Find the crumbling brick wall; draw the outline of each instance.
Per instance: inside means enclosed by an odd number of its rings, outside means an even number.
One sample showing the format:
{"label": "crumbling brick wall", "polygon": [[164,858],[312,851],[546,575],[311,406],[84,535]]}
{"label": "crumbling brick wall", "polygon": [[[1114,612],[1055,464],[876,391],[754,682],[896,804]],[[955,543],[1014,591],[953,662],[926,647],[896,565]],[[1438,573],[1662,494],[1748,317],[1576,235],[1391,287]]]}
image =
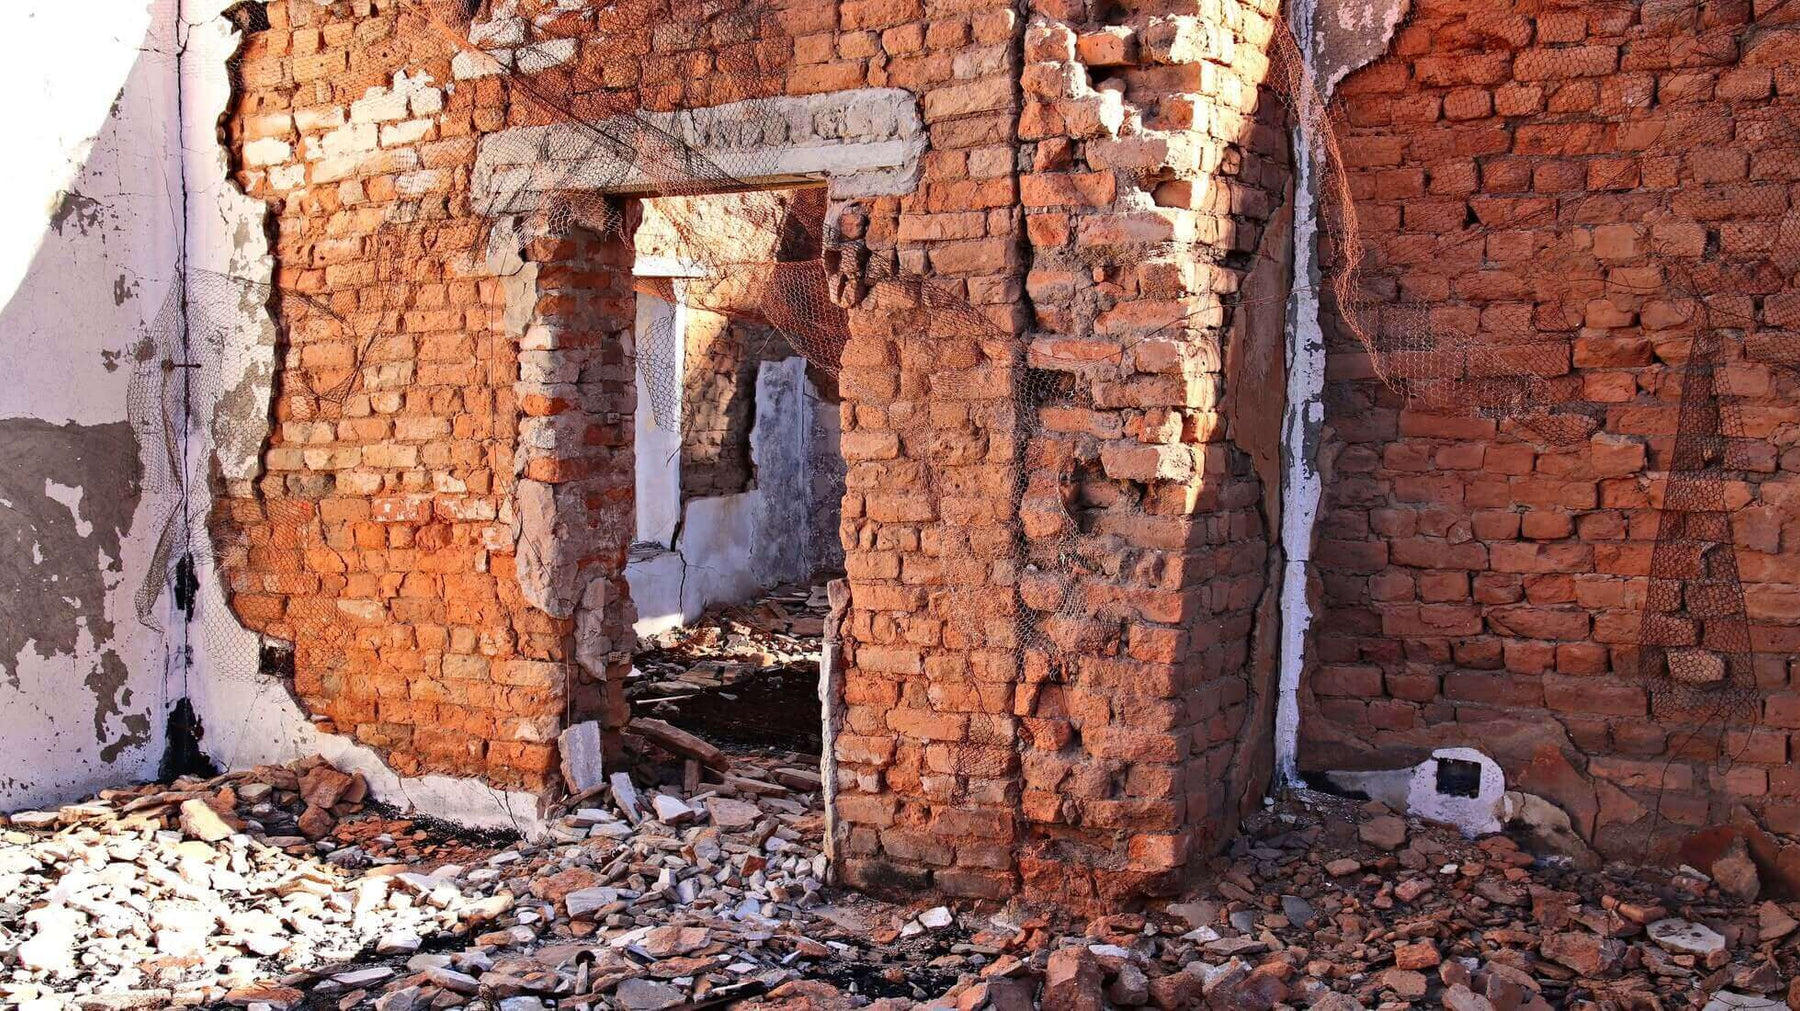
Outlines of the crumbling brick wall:
{"label": "crumbling brick wall", "polygon": [[682,440],[681,491],[683,499],[741,493],[749,489],[755,476],[751,455],[751,433],[755,420],[755,392],[758,369],[763,362],[779,361],[798,354],[777,331],[765,325],[732,319],[722,314],[690,310],[688,317]]}
{"label": "crumbling brick wall", "polygon": [[[849,883],[1000,897],[1018,892],[1080,906],[1171,887],[1259,795],[1268,771],[1269,480],[1272,428],[1225,414],[1227,373],[1252,345],[1279,362],[1279,318],[1227,308],[1239,286],[1282,273],[1267,219],[1285,200],[1287,157],[1280,106],[1265,87],[1276,3],[1091,9],[1075,3],[897,3],[850,0],[773,10],[751,41],[771,95],[896,86],[917,95],[929,141],[912,194],[835,201],[833,220],[856,222],[844,269],[872,280],[846,288],[841,421],[847,472],[842,527],[852,602],[844,625],[843,730],[838,739],[839,871]],[[300,662],[295,690],[326,727],[378,746],[403,772],[441,771],[548,789],[556,729],[569,712],[620,724],[616,674],[631,640],[621,531],[630,531],[632,384],[620,348],[633,315],[619,197],[515,243],[472,241],[490,227],[469,198],[479,138],[554,117],[463,58],[410,66],[393,33],[409,15],[386,0],[274,0],[246,48],[233,131],[243,187],[272,205],[279,282],[314,301],[282,300],[275,431],[264,453],[263,501],[227,488],[221,526],[253,544],[279,536],[258,514],[276,505],[307,517],[331,550],[302,550],[285,572],[251,549],[230,566],[234,608],[254,629],[301,638],[297,615],[354,615],[353,642],[339,663]],[[528,23],[506,27],[509,58],[555,85],[621,51],[644,53],[637,75],[613,61],[592,98],[597,109],[698,107],[745,97],[691,68],[695,33],[648,31],[638,48],[565,36],[574,11],[552,46]],[[351,332],[377,310],[400,334],[359,361]],[[380,243],[396,219],[415,225],[399,258]],[[324,424],[316,390],[351,390]],[[352,95],[340,82],[372,69],[379,86]]]}
{"label": "crumbling brick wall", "polygon": [[[1713,721],[1653,711],[1637,670],[1635,649],[1692,327],[1662,286],[1657,264],[1694,265],[1720,248],[1770,242],[1789,203],[1792,152],[1770,152],[1765,125],[1800,105],[1800,73],[1791,62],[1793,27],[1771,26],[1750,41],[1717,31],[1740,5],[1418,2],[1387,56],[1342,83],[1337,106],[1355,206],[1380,286],[1423,305],[1434,324],[1471,327],[1504,342],[1509,312],[1545,338],[1566,340],[1566,351],[1546,372],[1598,406],[1598,429],[1576,445],[1558,446],[1513,423],[1426,409],[1377,383],[1364,350],[1340,329],[1334,336],[1327,397],[1326,500],[1315,558],[1321,601],[1303,694],[1302,767],[1309,770],[1401,766],[1436,746],[1469,745],[1493,752],[1517,788],[1544,794],[1568,810],[1581,833],[1614,850],[1630,849],[1649,820],[1689,829],[1759,819],[1771,831],[1800,831],[1800,783],[1789,764],[1800,634],[1799,457],[1788,448],[1800,419],[1791,378],[1782,379],[1738,336],[1727,338],[1724,384],[1740,407],[1747,460],[1728,490],[1764,703],[1758,711]],[[1767,333],[1791,324],[1792,278],[1768,284],[1720,277],[1715,305]],[[1597,278],[1594,294],[1568,305],[1569,276]],[[1550,253],[1569,237],[1580,246],[1572,260]],[[1558,200],[1564,219],[1542,216]],[[1663,130],[1677,114],[1691,126]]]}
{"label": "crumbling brick wall", "polygon": [[1050,565],[1023,577],[1023,598],[1039,615],[1052,649],[1027,649],[1015,710],[1020,715],[1024,846],[1020,864],[1029,884],[1075,901],[1167,887],[1232,830],[1240,807],[1266,783],[1273,663],[1269,655],[1271,532],[1263,509],[1275,486],[1258,470],[1251,446],[1273,447],[1274,429],[1249,412],[1227,416],[1226,389],[1233,356],[1279,356],[1280,314],[1254,316],[1226,304],[1253,276],[1282,273],[1264,227],[1284,199],[1290,175],[1282,104],[1267,87],[1277,3],[1091,5],[1037,2],[1025,35],[1019,132],[1029,170],[1018,179],[1030,256],[1026,285],[1033,315],[1028,365],[1063,383],[1068,396],[1038,410],[1023,509],[1028,552],[1050,550],[1072,524],[1091,566],[1073,576]]}

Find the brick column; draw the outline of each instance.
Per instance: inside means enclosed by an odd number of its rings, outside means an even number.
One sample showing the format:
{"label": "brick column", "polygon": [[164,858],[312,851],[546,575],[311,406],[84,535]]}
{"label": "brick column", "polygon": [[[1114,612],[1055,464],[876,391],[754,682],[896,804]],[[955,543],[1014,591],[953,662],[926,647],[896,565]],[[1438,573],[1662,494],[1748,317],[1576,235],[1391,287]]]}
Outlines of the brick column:
{"label": "brick column", "polygon": [[[633,430],[636,394],[634,363],[627,353],[635,320],[631,244],[614,230],[600,232],[576,225],[530,243],[526,252],[535,269],[535,289],[522,293],[533,304],[529,320],[520,338],[517,394],[520,416],[512,517],[518,537],[515,561],[519,590],[534,612],[530,629],[533,651],[555,662],[569,687],[568,722],[601,721],[609,751],[617,754],[617,734],[629,717],[622,686],[630,668],[635,616],[624,574],[635,529],[635,464]],[[615,217],[623,213],[620,201],[606,208]]]}

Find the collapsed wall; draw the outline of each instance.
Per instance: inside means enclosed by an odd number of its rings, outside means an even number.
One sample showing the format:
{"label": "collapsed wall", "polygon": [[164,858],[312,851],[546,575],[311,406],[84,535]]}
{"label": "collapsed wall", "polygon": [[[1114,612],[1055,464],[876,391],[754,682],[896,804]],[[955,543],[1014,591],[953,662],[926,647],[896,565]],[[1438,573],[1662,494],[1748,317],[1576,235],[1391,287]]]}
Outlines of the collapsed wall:
{"label": "collapsed wall", "polygon": [[[227,761],[324,748],[368,771],[376,788],[467,815],[469,791],[498,787],[495,818],[514,824],[559,790],[558,733],[594,719],[617,754],[637,606],[628,570],[644,527],[644,417],[673,410],[671,512],[763,491],[797,531],[826,529],[804,488],[758,488],[749,422],[764,415],[753,334],[780,332],[807,361],[783,389],[796,400],[810,378],[835,390],[842,505],[828,558],[846,569],[848,601],[827,637],[835,872],[854,885],[1095,906],[1178,888],[1290,759],[1303,775],[1409,766],[1443,747],[1472,745],[1498,761],[1510,786],[1547,796],[1604,852],[1631,852],[1721,825],[1751,834],[1765,863],[1796,859],[1765,834],[1800,830],[1787,749],[1800,621],[1793,554],[1792,269],[1728,271],[1719,262],[1773,263],[1794,238],[1792,21],[1720,33],[1722,13],[1687,6],[1471,4],[1401,0],[1293,10],[1298,46],[1275,3],[951,2],[679,10],[648,1],[596,8],[423,0],[273,0],[230,8],[243,37],[221,126],[236,189],[191,218],[190,267],[157,376],[161,407],[190,401],[208,416],[155,436],[213,499],[163,561],[201,577],[190,691],[228,730]],[[1743,620],[1704,621],[1659,543],[1697,409],[1739,429],[1702,478],[1743,585]],[[94,668],[96,743],[143,766],[161,712],[139,712],[106,661]],[[1717,671],[1756,711],[1694,712],[1666,687],[1678,671]],[[56,529],[102,520],[103,566],[133,552],[124,517],[92,515],[47,471]],[[660,332],[652,298],[701,322]],[[1705,628],[1743,627],[1742,658]],[[189,126],[192,151],[213,152],[209,122]],[[132,485],[123,457],[91,467]]]}

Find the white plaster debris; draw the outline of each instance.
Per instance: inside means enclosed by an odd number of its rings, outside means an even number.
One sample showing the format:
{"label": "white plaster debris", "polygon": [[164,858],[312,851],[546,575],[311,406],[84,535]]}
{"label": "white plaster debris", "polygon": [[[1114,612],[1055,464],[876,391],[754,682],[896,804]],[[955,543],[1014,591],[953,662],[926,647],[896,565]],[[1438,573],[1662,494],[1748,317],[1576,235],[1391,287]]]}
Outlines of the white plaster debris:
{"label": "white plaster debris", "polygon": [[[1493,759],[1475,748],[1459,747],[1436,749],[1430,758],[1414,766],[1385,770],[1334,770],[1322,774],[1334,787],[1358,793],[1411,816],[1458,828],[1467,838],[1499,831],[1523,802],[1509,802],[1503,770]],[[1467,762],[1481,766],[1476,796],[1468,797],[1446,794],[1438,789],[1439,761]]]}
{"label": "white plaster debris", "polygon": [[[1467,838],[1500,831],[1505,818],[1506,792],[1504,773],[1496,762],[1476,749],[1460,747],[1437,749],[1431,758],[1416,765],[1408,782],[1406,810],[1411,815],[1442,824],[1455,825]],[[1438,787],[1440,762],[1457,761],[1480,765],[1479,785],[1476,796],[1466,797],[1443,793]]]}
{"label": "white plaster debris", "polygon": [[1650,923],[1646,929],[1648,937],[1662,948],[1674,954],[1695,956],[1703,958],[1725,950],[1727,946],[1724,936],[1704,925],[1677,918],[1667,918]]}
{"label": "white plaster debris", "polygon": [[[789,758],[743,760],[759,792],[707,783],[704,804],[662,788],[650,798],[660,817],[632,828],[604,806],[588,806],[556,820],[567,840],[459,850],[458,862],[409,866],[403,859],[423,859],[406,839],[379,850],[328,837],[320,841],[266,835],[254,817],[268,796],[243,779],[193,780],[16,818],[0,831],[0,896],[28,910],[12,922],[24,929],[12,936],[0,907],[0,938],[13,957],[0,965],[0,1006],[88,1007],[216,1005],[294,1007],[307,998],[378,1008],[448,1006],[485,989],[497,997],[567,995],[578,977],[601,982],[623,1004],[633,1003],[625,980],[642,974],[641,960],[688,956],[723,944],[728,955],[698,963],[693,971],[658,976],[659,999],[686,1003],[697,978],[730,963],[727,980],[769,988],[803,975],[813,962],[854,952],[851,945],[813,940],[815,934],[841,935],[840,912],[823,906],[824,858],[817,851],[819,795],[773,785],[776,771]],[[182,797],[234,790],[244,827],[216,840],[161,828]],[[574,955],[584,949],[598,956],[591,975],[581,977]],[[386,964],[354,961],[368,947]],[[941,908],[924,914],[934,925],[950,914]],[[156,955],[185,961],[152,965]],[[436,953],[416,954],[430,940]],[[857,897],[865,912],[878,905]]]}

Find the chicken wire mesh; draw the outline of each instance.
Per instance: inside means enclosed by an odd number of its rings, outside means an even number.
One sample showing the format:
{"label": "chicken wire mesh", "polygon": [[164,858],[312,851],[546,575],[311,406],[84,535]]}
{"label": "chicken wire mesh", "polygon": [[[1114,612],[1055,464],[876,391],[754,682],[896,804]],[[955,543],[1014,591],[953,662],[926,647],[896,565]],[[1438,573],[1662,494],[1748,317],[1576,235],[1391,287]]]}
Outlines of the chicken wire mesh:
{"label": "chicken wire mesh", "polygon": [[[1431,409],[1507,421],[1517,436],[1550,448],[1582,445],[1603,428],[1620,397],[1597,395],[1582,369],[1600,365],[1583,345],[1609,334],[1648,345],[1630,366],[1650,366],[1634,391],[1679,404],[1673,431],[1653,431],[1648,469],[1665,483],[1652,494],[1656,520],[1636,648],[1619,661],[1647,690],[1652,716],[1692,727],[1756,722],[1762,695],[1740,573],[1729,490],[1743,487],[1752,445],[1792,434],[1745,431],[1737,405],[1744,395],[1767,397],[1763,372],[1793,378],[1800,367],[1800,342],[1779,302],[1800,269],[1800,208],[1792,193],[1800,147],[1800,111],[1793,82],[1756,47],[1797,20],[1791,3],[1705,3],[1680,1],[1458,5],[1435,13],[1432,56],[1464,63],[1426,93],[1445,113],[1438,130],[1413,134],[1410,154],[1433,172],[1398,228],[1381,221],[1377,240],[1358,212],[1395,164],[1360,156],[1355,147],[1380,131],[1319,100],[1300,59],[1284,60],[1303,135],[1313,137],[1326,166],[1327,287],[1337,326],[1357,339],[1380,380]],[[1603,46],[1575,45],[1586,31],[1631,39],[1621,63]],[[1502,56],[1512,72],[1483,80]],[[1443,266],[1468,273],[1445,284]]]}
{"label": "chicken wire mesh", "polygon": [[[1063,374],[1027,368],[1019,341],[951,287],[869,251],[866,221],[813,200],[697,199],[750,192],[782,174],[781,63],[766,46],[779,12],[759,3],[402,0],[361,5],[382,18],[352,63],[309,85],[319,103],[345,107],[395,92],[409,76],[504,91],[509,126],[545,126],[484,195],[396,192],[370,233],[277,248],[283,262],[328,263],[322,271],[278,270],[273,284],[190,269],[144,343],[131,398],[134,422],[162,439],[157,479],[182,486],[159,551],[225,588],[229,609],[198,622],[224,648],[243,647],[246,612],[263,635],[293,643],[296,667],[326,678],[377,664],[385,628],[345,610],[344,532],[322,517],[331,478],[260,463],[251,473],[224,473],[220,446],[264,445],[270,420],[256,416],[185,425],[185,403],[223,398],[242,316],[208,307],[267,306],[277,363],[275,419],[287,450],[321,454],[380,397],[405,397],[414,353],[408,314],[440,310],[431,295],[499,242],[584,231],[634,242],[642,207],[618,194],[660,200],[684,278],[634,277],[638,292],[773,326],[815,369],[840,378],[853,308],[883,307],[921,319],[895,349],[913,385],[897,392],[886,419],[904,445],[943,443],[933,401],[979,403],[984,436],[1016,453],[1040,434],[1046,408],[1086,405],[1091,391]],[[1377,171],[1354,153],[1362,128],[1324,98],[1290,32],[1277,26],[1266,91],[1323,169],[1325,272],[1319,286],[1333,330],[1358,342],[1380,381],[1428,408],[1504,420],[1519,437],[1561,447],[1592,438],[1610,407],[1584,387],[1575,354],[1585,326],[1604,310],[1659,317],[1650,363],[1667,366],[1636,392],[1679,403],[1678,424],[1650,466],[1666,476],[1645,584],[1635,670],[1659,712],[1739,722],[1755,719],[1758,679],[1733,527],[1734,488],[1765,431],[1747,433],[1735,405],[1746,364],[1800,378],[1800,350],[1773,300],[1794,288],[1800,252],[1798,89],[1790,82],[1684,103],[1653,75],[1556,74],[1590,57],[1578,47],[1533,47],[1547,78],[1578,81],[1505,118],[1512,129],[1532,128],[1535,148],[1482,164],[1479,191],[1505,199],[1465,201],[1462,212],[1372,234],[1357,212]],[[986,580],[945,580],[932,605],[948,640],[1057,656],[1082,646],[1098,620],[1083,583],[1111,578],[1112,548],[1075,519],[1076,476],[1020,467],[1000,514],[1026,499],[1061,502],[1061,515],[1003,534],[1022,566],[1020,598],[994,593]],[[1574,10],[1680,52],[1672,66],[1739,68],[1761,34],[1794,22],[1789,3],[1611,3],[1471,7],[1456,24],[1452,60],[1519,45],[1523,14]],[[659,426],[684,426],[677,335],[666,319],[635,335],[635,364]],[[1696,150],[1743,160],[1743,178],[1684,187],[1655,175],[1664,162],[1693,159]],[[923,451],[916,456],[934,500],[963,504],[982,495],[953,456]],[[594,37],[617,41],[607,60],[539,69],[529,55]],[[992,507],[935,516],[962,548],[991,537]],[[1421,289],[1419,264],[1462,265],[1479,284]],[[1600,229],[1640,251],[1625,268],[1595,254]],[[140,616],[151,622],[167,578],[159,569],[137,594]],[[645,48],[646,26],[693,43],[670,56]],[[766,141],[703,152],[692,139],[719,134]],[[1495,248],[1509,243],[1530,269],[1495,270]],[[742,234],[789,237],[747,260]],[[268,29],[250,3],[234,11],[247,36]],[[501,406],[490,399],[488,438],[499,438]],[[999,404],[982,400],[997,378],[1012,393]],[[1588,146],[1597,127],[1620,158]],[[608,84],[642,73],[644,92]]]}

